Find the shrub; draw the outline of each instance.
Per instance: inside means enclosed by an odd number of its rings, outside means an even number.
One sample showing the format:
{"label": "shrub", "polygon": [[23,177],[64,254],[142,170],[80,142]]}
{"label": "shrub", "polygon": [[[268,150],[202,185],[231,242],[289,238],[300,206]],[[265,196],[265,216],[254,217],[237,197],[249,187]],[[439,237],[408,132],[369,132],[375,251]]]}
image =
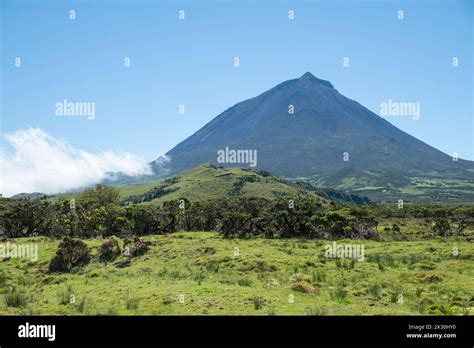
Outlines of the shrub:
{"label": "shrub", "polygon": [[151,245],[151,242],[141,240],[137,237],[135,237],[133,241],[128,239],[125,240],[124,245],[124,252],[125,256],[134,257],[140,256],[144,254],[149,250],[149,246]]}
{"label": "shrub", "polygon": [[325,272],[321,270],[317,270],[317,271],[312,273],[312,281],[313,283],[317,283],[324,282],[326,279],[326,274]]}
{"label": "shrub", "polygon": [[205,254],[212,255],[216,253],[216,249],[212,247],[207,247],[203,249],[202,248],[202,252]]}
{"label": "shrub", "polygon": [[139,305],[139,299],[135,297],[130,297],[128,293],[127,292],[126,303],[126,309],[130,310],[134,310],[138,309]]}
{"label": "shrub", "polygon": [[317,289],[307,282],[303,281],[301,281],[293,284],[291,288],[292,288],[292,290],[301,292],[309,294],[313,294],[317,293]]}
{"label": "shrub", "polygon": [[432,228],[434,232],[441,236],[447,236],[451,230],[451,227],[449,221],[443,218],[437,218]]}
{"label": "shrub", "polygon": [[417,264],[417,267],[422,270],[434,270],[436,268],[436,264],[430,261],[422,261]]}
{"label": "shrub", "polygon": [[165,296],[162,300],[162,304],[167,305],[168,305],[174,302],[172,297],[169,295]]}
{"label": "shrub", "polygon": [[87,207],[95,208],[103,206],[110,204],[118,204],[120,196],[119,191],[117,188],[101,184],[97,184],[94,188],[89,188],[87,189],[79,195],[78,200],[80,203]]}
{"label": "shrub", "polygon": [[452,308],[451,308],[448,306],[440,304],[432,304],[428,309],[428,313],[434,315],[455,315],[455,313]]}
{"label": "shrub", "polygon": [[382,289],[382,287],[377,283],[373,283],[375,284],[370,284],[368,287],[368,293],[373,296],[375,297],[379,297],[381,293]]}
{"label": "shrub", "polygon": [[223,236],[227,238],[233,237],[237,235],[242,237],[246,235],[246,233],[249,229],[249,222],[251,219],[251,215],[239,212],[234,212],[226,212],[221,219],[218,229]]}
{"label": "shrub", "polygon": [[132,264],[131,263],[130,259],[125,259],[125,260],[114,263],[114,265],[118,268],[123,268],[128,267]]}
{"label": "shrub", "polygon": [[86,302],[86,298],[84,296],[81,301],[78,305],[77,307],[77,311],[81,313],[84,313],[85,306]]}
{"label": "shrub", "polygon": [[110,240],[108,240],[101,244],[99,248],[98,254],[99,256],[99,260],[103,262],[115,260],[121,253],[120,247],[118,241],[114,239]]}
{"label": "shrub", "polygon": [[[50,202],[46,200],[33,201],[25,200],[6,200],[4,213],[0,214],[0,225],[2,230],[8,231],[7,237],[15,237],[37,235],[90,238],[115,235],[123,237],[138,236],[155,233],[163,234],[174,232],[180,229],[189,230],[216,230],[226,237],[248,238],[257,236],[268,237],[294,237],[317,238],[328,237],[333,239],[346,238],[354,238],[379,239],[376,229],[378,223],[371,209],[344,206],[333,202],[327,207],[322,205],[320,200],[309,196],[294,197],[296,205],[291,208],[285,198],[272,200],[254,197],[231,197],[224,199],[213,199],[191,203],[186,201],[186,209],[180,209],[180,200],[165,201],[162,205],[137,205],[123,206],[127,203],[137,203],[156,198],[168,192],[168,188],[161,186],[142,196],[133,197],[121,202],[116,188],[98,184],[95,188],[86,190],[77,197],[77,201],[73,208],[69,200]],[[452,222],[461,229],[469,222],[464,218]],[[250,174],[242,183],[251,182],[256,178]],[[437,217],[447,219],[447,215]]]}
{"label": "shrub", "polygon": [[13,238],[26,236],[30,236],[38,234],[47,234],[48,230],[50,230],[50,222],[49,217],[54,209],[54,205],[48,201],[44,200],[12,199],[14,200],[7,200],[2,210],[4,210],[0,216],[0,224],[5,233],[7,238]]}
{"label": "shrub", "polygon": [[277,310],[273,308],[272,308],[268,310],[267,314],[270,316],[277,316],[278,314]]}
{"label": "shrub", "polygon": [[260,309],[264,306],[265,302],[266,302],[264,298],[259,296],[255,296],[251,298],[252,303],[253,302],[255,310],[259,310]]}
{"label": "shrub", "polygon": [[419,287],[417,287],[415,293],[416,297],[420,297],[423,291],[423,288]]}
{"label": "shrub", "polygon": [[377,263],[378,267],[381,272],[384,272],[385,268],[382,260],[381,260],[377,261]]}
{"label": "shrub", "polygon": [[202,282],[205,278],[205,276],[203,272],[201,272],[197,273],[194,277],[194,280],[197,281],[198,285],[201,285]]}
{"label": "shrub", "polygon": [[6,280],[7,282],[8,278],[6,274],[3,270],[0,270],[0,288],[3,288],[6,284]]}
{"label": "shrub", "polygon": [[248,286],[246,287],[252,286],[252,282],[253,283],[251,279],[246,278],[243,278],[239,279],[237,283],[238,283],[239,286]]}
{"label": "shrub", "polygon": [[356,261],[355,259],[351,259],[351,260],[348,266],[348,269],[354,269],[355,267]]}
{"label": "shrub", "polygon": [[330,298],[335,301],[340,302],[344,302],[346,298],[347,294],[347,290],[345,290],[340,284],[335,290],[330,292]]}
{"label": "shrub", "polygon": [[215,260],[212,260],[205,264],[205,266],[207,271],[211,273],[218,273],[219,271],[220,265],[219,261]]}
{"label": "shrub", "polygon": [[72,299],[71,295],[75,296],[74,293],[75,292],[72,286],[71,285],[67,285],[67,287],[62,291],[58,293],[59,300],[59,304],[63,305],[67,305],[71,303],[71,299]]}
{"label": "shrub", "polygon": [[181,273],[179,270],[174,270],[170,272],[169,273],[169,278],[173,280],[178,280],[184,278],[185,278],[186,275]]}
{"label": "shrub", "polygon": [[422,274],[418,276],[418,277],[421,282],[425,282],[430,283],[438,282],[442,281],[443,278],[435,273],[425,273],[427,274]]}
{"label": "shrub", "polygon": [[55,255],[51,261],[49,267],[49,272],[65,273],[73,271],[73,270],[84,266],[89,263],[91,257],[90,254],[90,250],[85,243],[79,240],[73,239],[66,237],[59,245]]}
{"label": "shrub", "polygon": [[400,294],[400,293],[394,290],[390,292],[390,302],[392,303],[396,303],[398,301]]}
{"label": "shrub", "polygon": [[264,273],[262,272],[273,272],[277,270],[277,267],[274,265],[266,263],[264,260],[251,260],[248,262],[244,261],[243,265],[238,269],[241,271],[248,272],[248,271]]}
{"label": "shrub", "polygon": [[21,289],[15,288],[17,287],[14,287],[7,289],[4,295],[4,299],[5,303],[8,307],[23,307],[26,305],[27,301],[27,296],[25,291]]}

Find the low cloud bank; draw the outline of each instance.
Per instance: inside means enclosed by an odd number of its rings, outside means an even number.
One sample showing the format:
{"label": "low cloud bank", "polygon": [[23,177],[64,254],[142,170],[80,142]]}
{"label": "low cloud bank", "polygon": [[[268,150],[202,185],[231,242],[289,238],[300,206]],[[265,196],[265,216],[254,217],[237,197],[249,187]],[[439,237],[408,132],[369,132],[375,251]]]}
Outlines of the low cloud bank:
{"label": "low cloud bank", "polygon": [[63,192],[96,183],[108,177],[108,172],[119,172],[133,176],[148,174],[152,173],[151,169],[143,158],[129,153],[118,153],[111,151],[107,151],[99,153],[92,153],[72,147],[66,140],[55,138],[37,127],[28,129],[22,129],[3,135],[11,149],[0,149],[0,193],[7,197],[22,192],[39,192],[50,194]]}

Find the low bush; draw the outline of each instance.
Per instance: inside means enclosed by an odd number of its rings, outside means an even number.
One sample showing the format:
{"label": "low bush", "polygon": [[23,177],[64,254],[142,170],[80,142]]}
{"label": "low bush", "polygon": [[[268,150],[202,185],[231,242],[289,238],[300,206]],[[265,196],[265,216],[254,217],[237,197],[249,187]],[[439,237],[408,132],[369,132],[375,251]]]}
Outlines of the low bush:
{"label": "low bush", "polygon": [[98,252],[99,260],[103,262],[111,261],[115,260],[119,255],[120,257],[121,251],[120,246],[117,240],[113,239],[109,240],[108,240],[101,244],[101,245]]}
{"label": "low bush", "polygon": [[127,239],[124,242],[124,255],[130,257],[135,257],[140,256],[144,254],[148,251],[151,244],[151,242],[145,241],[142,240],[137,237],[136,236],[133,240]]}
{"label": "low bush", "polygon": [[301,292],[309,294],[313,294],[317,293],[317,289],[313,286],[307,282],[303,281],[301,281],[292,284],[292,290]]}
{"label": "low bush", "polygon": [[49,272],[54,273],[64,273],[71,272],[75,270],[88,264],[91,258],[90,250],[85,243],[79,240],[66,237],[59,245],[55,255],[51,261],[49,267]]}
{"label": "low bush", "polygon": [[27,302],[27,296],[26,291],[20,288],[12,287],[5,290],[7,291],[4,294],[4,299],[6,306],[11,307],[25,307],[25,306]]}
{"label": "low bush", "polygon": [[264,298],[259,296],[255,296],[251,298],[251,301],[254,305],[254,309],[257,310],[261,309],[265,304],[265,302],[266,302]]}

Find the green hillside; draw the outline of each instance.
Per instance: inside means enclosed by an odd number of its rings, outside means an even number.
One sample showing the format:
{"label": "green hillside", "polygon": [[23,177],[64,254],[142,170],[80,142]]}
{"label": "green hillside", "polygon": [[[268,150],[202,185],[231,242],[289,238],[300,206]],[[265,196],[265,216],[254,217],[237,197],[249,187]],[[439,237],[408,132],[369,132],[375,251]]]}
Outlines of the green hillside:
{"label": "green hillside", "polygon": [[[119,190],[120,198],[124,204],[133,203],[159,203],[169,200],[185,198],[191,201],[200,201],[213,198],[235,196],[241,196],[267,198],[295,197],[299,195],[313,195],[320,198],[323,203],[327,203],[331,200],[351,204],[366,204],[372,202],[365,196],[334,189],[318,188],[306,182],[301,181],[295,182],[283,179],[267,172],[244,168],[230,168],[216,167],[210,164],[204,164],[178,176],[139,184],[115,186]],[[76,197],[83,191],[78,191],[52,196],[48,199],[55,201],[59,199],[71,199]]]}
{"label": "green hillside", "polygon": [[358,169],[352,166],[347,166],[340,170],[323,176],[304,178],[316,187],[332,187],[345,192],[366,196],[375,201],[382,202],[397,202],[400,198],[406,202],[422,203],[431,204],[435,203],[452,204],[471,204],[474,200],[474,175],[472,170],[467,170],[463,174],[451,175],[444,173],[427,172],[416,174],[411,174],[396,170],[390,170],[383,172],[374,172]]}
{"label": "green hillside", "polygon": [[[205,164],[174,177],[136,184],[118,185],[121,199],[125,202],[142,203],[149,202],[160,203],[166,200],[185,198],[191,201],[197,201],[220,197],[241,196],[268,198],[293,197],[299,194],[314,194],[327,201],[331,200],[354,204],[364,204],[376,201],[381,202],[394,203],[401,199],[408,203],[432,203],[455,204],[460,203],[469,204],[474,202],[474,180],[472,175],[461,178],[457,177],[434,177],[430,179],[419,177],[409,177],[401,172],[392,171],[381,175],[359,170],[351,166],[346,166],[343,170],[317,179],[313,177],[299,177],[296,182],[288,180],[267,172],[253,169],[232,167],[217,167],[211,164]],[[53,196],[51,200],[75,198],[81,191]]]}
{"label": "green hillside", "polygon": [[149,202],[158,203],[167,200],[185,198],[191,201],[199,201],[213,198],[235,196],[248,196],[265,198],[292,197],[303,194],[308,194],[320,197],[322,201],[327,202],[328,198],[322,193],[311,192],[302,186],[289,182],[265,172],[242,168],[220,168],[209,164],[205,164],[179,176],[156,182],[136,185],[119,186],[120,194],[125,203],[140,203]]}

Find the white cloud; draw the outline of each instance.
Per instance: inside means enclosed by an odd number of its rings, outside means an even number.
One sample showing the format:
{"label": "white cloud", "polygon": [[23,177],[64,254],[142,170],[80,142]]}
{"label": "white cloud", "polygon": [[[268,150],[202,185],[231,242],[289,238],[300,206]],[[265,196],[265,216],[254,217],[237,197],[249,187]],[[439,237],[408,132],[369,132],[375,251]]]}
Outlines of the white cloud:
{"label": "white cloud", "polygon": [[129,175],[151,174],[151,170],[145,160],[135,155],[128,153],[118,153],[107,151],[96,154],[73,148],[66,140],[55,138],[38,128],[21,129],[3,136],[11,146],[13,152],[0,148],[0,193],[7,197],[21,192],[40,192],[48,194],[58,193],[96,183],[108,177],[107,172],[122,172]]}

